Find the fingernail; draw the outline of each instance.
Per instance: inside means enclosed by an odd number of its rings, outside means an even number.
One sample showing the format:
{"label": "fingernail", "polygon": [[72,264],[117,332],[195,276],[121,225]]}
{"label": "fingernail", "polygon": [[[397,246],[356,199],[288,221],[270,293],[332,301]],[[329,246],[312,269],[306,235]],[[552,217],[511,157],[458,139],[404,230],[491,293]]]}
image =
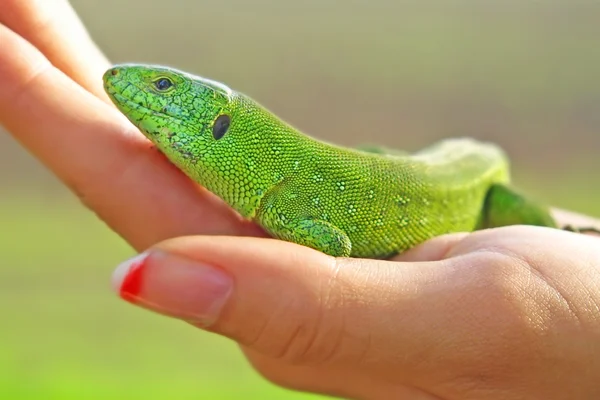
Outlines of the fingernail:
{"label": "fingernail", "polygon": [[129,302],[162,314],[181,319],[202,326],[208,326],[215,322],[218,317],[232,290],[233,285],[231,277],[221,270],[185,257],[154,250],[148,253],[143,253],[119,265],[113,275],[113,287],[120,297]]}

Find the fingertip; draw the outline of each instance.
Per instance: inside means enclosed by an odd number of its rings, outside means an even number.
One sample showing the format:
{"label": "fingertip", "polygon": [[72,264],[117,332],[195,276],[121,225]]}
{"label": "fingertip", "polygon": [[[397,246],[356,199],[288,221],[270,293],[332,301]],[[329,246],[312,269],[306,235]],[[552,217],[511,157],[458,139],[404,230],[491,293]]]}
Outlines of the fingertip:
{"label": "fingertip", "polygon": [[220,268],[191,258],[154,249],[152,249],[120,264],[115,270],[112,277],[113,288],[121,298],[133,304],[160,314],[190,322],[200,327],[208,327],[218,318],[222,308],[227,301],[233,289],[233,282],[230,276]]}
{"label": "fingertip", "polygon": [[600,220],[586,215],[570,211],[559,209],[553,209],[552,213],[557,221],[561,227],[569,225],[578,228],[592,228],[600,229]]}
{"label": "fingertip", "polygon": [[115,269],[112,275],[111,280],[111,285],[114,292],[121,295],[124,287],[128,286],[132,286],[132,276],[134,271],[139,269],[144,261],[148,255],[147,253],[141,253],[119,264]]}

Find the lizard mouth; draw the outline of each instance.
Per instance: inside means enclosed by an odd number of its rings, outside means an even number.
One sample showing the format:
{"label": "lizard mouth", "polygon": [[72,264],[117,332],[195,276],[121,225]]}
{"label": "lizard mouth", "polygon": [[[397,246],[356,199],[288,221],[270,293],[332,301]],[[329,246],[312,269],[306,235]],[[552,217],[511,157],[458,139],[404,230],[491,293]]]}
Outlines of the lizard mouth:
{"label": "lizard mouth", "polygon": [[[126,82],[121,80],[117,80],[112,76],[105,81],[104,87],[106,92],[111,100],[115,105],[131,122],[147,136],[151,138],[161,133],[151,129],[146,129],[148,124],[148,119],[155,123],[158,121],[165,121],[165,126],[182,126],[190,129],[194,128],[184,120],[168,113],[164,108],[158,109],[150,107],[143,102],[139,102],[131,99],[137,94],[144,91],[140,87],[131,82]],[[128,89],[130,89],[129,95],[122,94]]]}
{"label": "lizard mouth", "polygon": [[165,112],[156,110],[144,105],[143,103],[137,102],[126,96],[125,96],[118,92],[113,92],[115,93],[110,93],[110,96],[117,105],[123,111],[127,113],[130,110],[136,110],[141,112],[145,114],[150,114],[157,117],[167,119],[174,118]]}
{"label": "lizard mouth", "polygon": [[[131,82],[117,79],[113,75],[110,78],[105,80],[104,87],[105,90],[115,105],[128,115],[128,111],[135,110],[151,114],[158,117],[167,118],[173,117],[162,110],[157,110],[148,106],[142,102],[137,102],[132,99],[137,94],[143,92],[143,89]],[[126,90],[131,88],[135,89],[127,96],[123,94]]]}

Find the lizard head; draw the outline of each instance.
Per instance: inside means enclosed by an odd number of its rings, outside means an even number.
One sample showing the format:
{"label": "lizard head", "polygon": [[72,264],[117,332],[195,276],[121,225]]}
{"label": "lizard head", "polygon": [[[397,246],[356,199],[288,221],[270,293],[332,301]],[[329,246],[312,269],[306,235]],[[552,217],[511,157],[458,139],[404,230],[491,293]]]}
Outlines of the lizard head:
{"label": "lizard head", "polygon": [[105,90],[118,109],[175,165],[194,180],[222,198],[245,216],[253,215],[257,203],[269,187],[281,179],[281,165],[293,163],[291,152],[282,151],[297,134],[285,124],[248,97],[232,90],[223,84],[169,68],[156,66],[127,64],[116,66],[106,71],[103,77]]}
{"label": "lizard head", "polygon": [[165,67],[130,64],[116,66],[106,71],[103,77],[105,91],[117,107],[139,130],[176,164],[188,161],[196,162],[207,154],[213,144],[223,137],[229,128],[231,120],[230,106],[233,98],[233,91],[223,84]]}

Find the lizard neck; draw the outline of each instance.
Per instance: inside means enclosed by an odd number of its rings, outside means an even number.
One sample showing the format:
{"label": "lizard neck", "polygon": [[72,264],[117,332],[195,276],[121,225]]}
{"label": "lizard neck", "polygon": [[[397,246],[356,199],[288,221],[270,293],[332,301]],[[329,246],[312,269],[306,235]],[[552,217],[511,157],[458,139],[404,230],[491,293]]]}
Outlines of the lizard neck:
{"label": "lizard neck", "polygon": [[301,172],[310,165],[319,162],[318,151],[324,144],[300,132],[290,125],[276,117],[269,111],[253,100],[241,94],[236,94],[231,106],[231,125],[225,137],[214,143],[198,161],[198,167],[193,169],[192,178],[221,198],[244,217],[250,219],[254,217],[264,195],[288,177]]}

